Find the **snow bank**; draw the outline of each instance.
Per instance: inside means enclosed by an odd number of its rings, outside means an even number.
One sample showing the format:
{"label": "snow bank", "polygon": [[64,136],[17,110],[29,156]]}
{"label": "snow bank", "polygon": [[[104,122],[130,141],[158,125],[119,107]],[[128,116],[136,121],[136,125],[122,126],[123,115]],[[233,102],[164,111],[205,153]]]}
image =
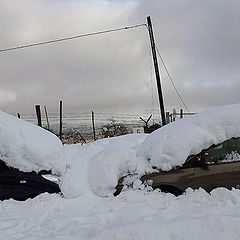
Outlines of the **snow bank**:
{"label": "snow bank", "polygon": [[183,164],[189,155],[197,154],[201,152],[201,150],[209,147],[213,144],[218,144],[230,138],[236,137],[240,137],[240,104],[234,104],[214,108],[189,117],[178,120],[159,129],[152,133],[141,145],[138,153],[139,157],[149,160],[150,165],[165,170],[169,170],[174,166]]}
{"label": "snow bank", "polygon": [[136,170],[138,164],[136,159],[137,159],[136,153],[138,145],[149,135],[145,134],[131,134],[118,137],[109,138],[100,140],[84,145],[77,144],[73,145],[67,145],[64,147],[70,163],[61,181],[62,183],[60,187],[65,197],[70,198],[77,197],[85,193],[94,193],[100,196],[108,196],[114,193],[118,180],[121,176],[131,171]]}
{"label": "snow bank", "polygon": [[198,154],[201,150],[209,147],[213,144],[217,144],[233,137],[240,137],[240,104],[236,104],[215,108],[177,121],[163,127],[149,135],[143,134],[133,134],[101,140],[85,145],[75,145],[65,146],[65,151],[70,161],[69,166],[62,180],[61,189],[65,196],[69,198],[77,197],[85,193],[93,193],[99,196],[108,196],[113,194],[119,178],[130,173],[135,173],[140,177],[146,172],[154,171],[152,166],[165,170],[169,170],[174,166],[183,164],[189,155]]}
{"label": "snow bank", "polygon": [[61,141],[53,134],[35,125],[25,121],[12,116],[6,113],[0,111],[0,159],[6,162],[8,166],[14,167],[26,172],[35,171],[37,172],[41,170],[48,170],[52,169],[54,173],[58,173],[60,174],[64,172],[66,164],[66,160]]}

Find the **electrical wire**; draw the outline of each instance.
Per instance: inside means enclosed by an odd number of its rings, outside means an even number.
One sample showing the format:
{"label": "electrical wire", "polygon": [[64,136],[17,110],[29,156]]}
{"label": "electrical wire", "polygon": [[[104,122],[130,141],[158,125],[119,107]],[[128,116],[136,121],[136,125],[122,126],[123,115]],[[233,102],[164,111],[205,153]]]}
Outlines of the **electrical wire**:
{"label": "electrical wire", "polygon": [[[145,24],[141,24],[130,26],[113,29],[95,32],[78,35],[69,37],[52,40],[35,43],[19,46],[2,49],[0,49],[0,53],[16,50],[27,48],[34,47],[42,45],[51,44],[59,42],[67,41],[76,39],[86,37],[103,34],[125,30],[127,30],[144,26],[148,28],[146,24],[144,23]],[[156,44],[155,45],[156,49],[160,59],[173,86],[182,103],[188,112],[190,113],[189,109],[188,109],[174,83],[172,78],[164,61],[160,53]]]}
{"label": "electrical wire", "polygon": [[33,47],[42,45],[51,44],[58,42],[60,42],[72,40],[80,38],[86,37],[103,34],[125,30],[127,30],[144,26],[146,26],[146,24],[140,24],[136,25],[124,27],[113,29],[101,31],[89,33],[79,35],[63,38],[61,38],[53,40],[46,41],[35,43],[19,46],[2,49],[0,49],[0,53],[10,51],[16,50]]}
{"label": "electrical wire", "polygon": [[190,112],[188,108],[183,100],[183,99],[180,94],[173,80],[163,59],[158,48],[156,44],[155,43],[155,47],[159,56],[160,59],[167,74],[177,94],[182,103],[188,112],[189,114]]}
{"label": "electrical wire", "polygon": [[[151,104],[152,104],[151,114],[153,115],[152,120],[153,120],[153,124],[155,123],[154,121],[155,117],[154,110],[154,92],[153,88],[154,90],[153,81],[153,64],[151,54],[152,54],[151,52],[151,48],[150,41],[148,46],[149,52],[149,61],[151,76],[150,75],[151,79],[151,95],[152,99],[150,100],[152,100]],[[159,114],[160,116],[160,111]]]}

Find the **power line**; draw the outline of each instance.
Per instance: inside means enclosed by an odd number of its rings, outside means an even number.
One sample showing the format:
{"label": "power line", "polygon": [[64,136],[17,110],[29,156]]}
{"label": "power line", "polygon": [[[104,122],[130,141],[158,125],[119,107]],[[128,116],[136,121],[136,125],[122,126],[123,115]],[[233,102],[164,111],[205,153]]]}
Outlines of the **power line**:
{"label": "power line", "polygon": [[101,31],[89,33],[83,34],[78,35],[69,37],[52,40],[35,43],[19,46],[9,48],[1,49],[0,48],[0,53],[10,51],[16,50],[33,47],[42,45],[51,44],[58,42],[60,42],[77,39],[78,38],[86,37],[103,34],[125,30],[127,30],[144,26],[146,26],[146,24],[140,24],[136,25],[124,27],[113,29]]}
{"label": "power line", "polygon": [[188,108],[184,102],[183,99],[180,94],[179,91],[178,91],[176,86],[171,76],[165,63],[160,53],[156,44],[155,45],[156,49],[160,59],[167,74],[176,92],[182,103],[188,112],[189,114],[190,112]]}
{"label": "power line", "polygon": [[[83,34],[78,35],[69,37],[56,39],[52,40],[35,43],[19,46],[9,48],[1,49],[0,48],[0,53],[9,51],[18,50],[26,48],[34,47],[42,45],[51,44],[59,42],[67,41],[76,39],[86,37],[103,34],[125,30],[127,30],[144,26],[147,28],[147,26],[144,22],[144,24],[139,24],[131,26],[129,26],[113,29],[106,30],[95,32]],[[171,82],[175,90],[181,101],[185,107],[188,112],[190,113],[190,112],[183,100],[175,85],[169,72],[158,49],[156,45],[155,44],[156,49],[162,63]]]}

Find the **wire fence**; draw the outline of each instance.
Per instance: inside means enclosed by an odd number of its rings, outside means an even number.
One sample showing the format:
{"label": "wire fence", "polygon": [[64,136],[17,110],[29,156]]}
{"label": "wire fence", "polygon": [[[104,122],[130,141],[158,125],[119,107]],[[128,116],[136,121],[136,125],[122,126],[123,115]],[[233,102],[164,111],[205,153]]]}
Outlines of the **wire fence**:
{"label": "wire fence", "polygon": [[[142,127],[146,124],[139,118],[148,119],[149,117],[148,113],[138,114],[105,113],[95,112],[94,115],[94,122],[96,138],[99,139],[106,137],[108,137],[109,131],[115,131],[114,134],[116,135],[120,135],[133,132],[133,128],[138,127]],[[94,141],[93,125],[92,112],[80,112],[78,113],[63,113],[63,126],[62,130],[64,143],[82,143]],[[50,130],[59,137],[60,127],[60,120],[59,113],[55,112],[48,112],[48,118],[50,125]],[[36,115],[21,115],[21,118],[32,123],[37,124],[37,119]],[[43,111],[41,115],[42,121],[42,126],[47,129],[47,121],[46,116]],[[159,119],[152,117],[148,124],[151,125],[155,123],[159,123]]]}

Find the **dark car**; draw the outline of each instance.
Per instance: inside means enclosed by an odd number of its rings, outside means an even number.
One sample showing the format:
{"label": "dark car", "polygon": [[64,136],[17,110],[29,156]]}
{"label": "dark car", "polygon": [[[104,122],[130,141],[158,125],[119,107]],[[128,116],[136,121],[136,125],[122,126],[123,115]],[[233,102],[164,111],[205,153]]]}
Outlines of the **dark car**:
{"label": "dark car", "polygon": [[[160,170],[157,172],[147,174],[141,177],[141,181],[146,184],[151,185],[153,189],[159,189],[164,192],[169,192],[175,195],[179,195],[183,193],[187,187],[194,189],[202,188],[209,192],[213,189],[219,187],[225,187],[229,189],[234,188],[240,188],[240,138],[232,138],[218,145],[214,145],[198,154],[194,155],[188,157],[183,165],[166,172]],[[121,191],[124,185],[124,178],[121,178],[116,188],[116,191],[114,195],[118,195]]]}
{"label": "dark car", "polygon": [[15,168],[9,167],[6,165],[4,161],[0,160],[0,200],[3,200],[12,198],[16,200],[26,200],[27,198],[31,198],[35,197],[40,194],[45,192],[52,193],[59,193],[60,191],[59,187],[57,183],[57,178],[54,178],[50,171],[42,171],[38,173],[34,172],[28,172],[30,173],[23,172]]}

